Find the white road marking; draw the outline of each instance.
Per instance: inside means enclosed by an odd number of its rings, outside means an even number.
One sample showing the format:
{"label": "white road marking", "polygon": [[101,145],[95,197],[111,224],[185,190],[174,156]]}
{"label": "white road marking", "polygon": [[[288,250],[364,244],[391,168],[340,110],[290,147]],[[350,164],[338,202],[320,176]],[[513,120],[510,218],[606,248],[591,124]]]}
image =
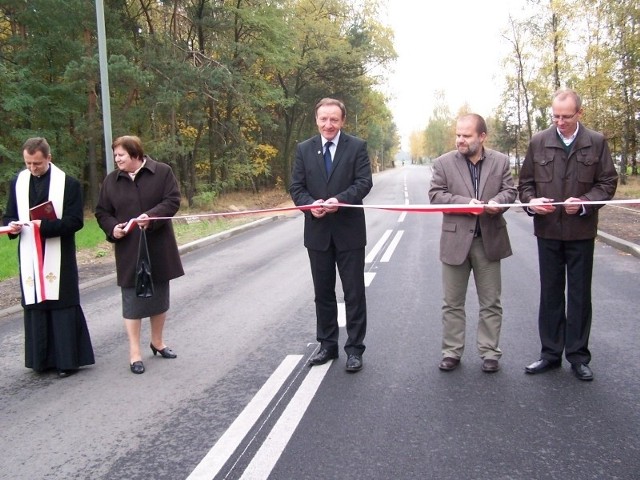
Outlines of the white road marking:
{"label": "white road marking", "polygon": [[273,399],[301,359],[303,355],[288,355],[282,362],[236,419],[187,478],[187,480],[210,480],[216,476]]}
{"label": "white road marking", "polygon": [[243,474],[240,480],[263,480],[267,478],[287,445],[310,403],[317,391],[333,360],[325,364],[311,368],[304,380],[277,422]]}
{"label": "white road marking", "polygon": [[404,231],[400,229],[396,234],[394,238],[387,249],[386,250],[383,256],[380,261],[383,262],[389,262],[390,259],[403,235]]}
{"label": "white road marking", "polygon": [[365,259],[365,263],[372,263],[379,252],[383,247],[389,237],[391,236],[392,230],[387,230],[369,253]]}
{"label": "white road marking", "polygon": [[[236,419],[187,478],[187,480],[210,480],[216,476],[235,451],[276,395],[301,359],[303,355],[288,355]],[[284,450],[333,361],[324,365],[312,367],[289,404],[242,475],[241,480],[263,480],[267,478]],[[365,263],[372,263],[392,234],[393,230],[387,230],[365,258]],[[402,230],[397,232],[380,261],[389,262],[404,232]],[[338,327],[346,327],[346,308],[344,302],[338,302]],[[365,272],[365,287],[370,286],[376,274],[375,272]],[[403,212],[397,222],[403,222],[407,212]]]}
{"label": "white road marking", "polygon": [[339,327],[345,327],[346,325],[346,310],[345,303],[343,302],[338,302],[338,323]]}
{"label": "white road marking", "polygon": [[369,287],[371,284],[376,274],[375,272],[364,272],[365,282],[365,287]]}

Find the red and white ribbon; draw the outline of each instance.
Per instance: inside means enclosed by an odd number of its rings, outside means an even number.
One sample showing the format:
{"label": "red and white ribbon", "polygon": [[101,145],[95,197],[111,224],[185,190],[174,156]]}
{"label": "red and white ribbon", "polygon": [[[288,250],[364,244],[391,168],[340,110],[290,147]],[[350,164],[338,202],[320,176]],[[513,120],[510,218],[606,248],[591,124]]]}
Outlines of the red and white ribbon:
{"label": "red and white ribbon", "polygon": [[[208,218],[260,214],[268,214],[295,211],[308,211],[316,208],[333,207],[372,209],[413,213],[443,213],[466,214],[477,214],[482,213],[485,207],[512,208],[518,208],[534,206],[541,204],[527,203],[489,204],[425,204],[403,205],[379,204],[356,205],[339,203],[335,204],[326,204],[322,203],[302,206],[278,207],[274,208],[198,214],[169,217],[151,217],[146,220],[174,220],[178,219],[191,220]],[[589,201],[571,202],[572,204],[591,205],[620,205],[625,204],[629,205],[640,204],[640,199],[621,199],[623,200]],[[548,202],[543,205],[564,206],[569,202]],[[135,219],[131,219],[128,223],[135,224]]]}
{"label": "red and white ribbon", "polygon": [[[271,214],[295,211],[307,211],[315,208],[330,207],[373,209],[399,212],[416,213],[444,213],[467,214],[481,214],[486,206],[502,208],[517,208],[528,207],[541,204],[525,203],[491,204],[424,204],[404,205],[378,204],[356,205],[339,203],[337,204],[317,204],[301,206],[278,207],[274,208],[195,214],[167,217],[151,217],[146,220],[193,220],[209,218],[262,214]],[[619,199],[619,200],[571,202],[575,204],[588,205],[640,205],[640,199]],[[568,202],[550,202],[543,205],[563,206]],[[136,224],[136,219],[130,219],[126,231]],[[0,234],[10,232],[10,227],[0,227]]]}

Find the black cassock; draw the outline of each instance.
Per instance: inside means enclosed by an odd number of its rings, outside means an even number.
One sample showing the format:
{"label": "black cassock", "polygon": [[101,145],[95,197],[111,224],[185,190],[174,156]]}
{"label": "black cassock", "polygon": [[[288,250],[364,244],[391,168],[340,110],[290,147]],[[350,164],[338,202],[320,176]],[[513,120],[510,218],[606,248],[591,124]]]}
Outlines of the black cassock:
{"label": "black cassock", "polygon": [[[95,363],[91,341],[85,317],[80,305],[79,282],[76,257],[75,232],[83,227],[83,210],[82,193],[80,183],[66,174],[65,179],[63,215],[62,219],[51,221],[43,220],[41,224],[41,234],[43,241],[47,238],[61,237],[61,260],[59,300],[50,300],[25,306],[23,291],[22,304],[24,308],[25,346],[25,366],[41,372],[48,369],[71,370]],[[51,167],[42,177],[31,176],[29,190],[29,207],[48,201]],[[18,220],[18,214],[16,198],[16,177],[12,182],[6,211],[3,217],[3,224]]]}

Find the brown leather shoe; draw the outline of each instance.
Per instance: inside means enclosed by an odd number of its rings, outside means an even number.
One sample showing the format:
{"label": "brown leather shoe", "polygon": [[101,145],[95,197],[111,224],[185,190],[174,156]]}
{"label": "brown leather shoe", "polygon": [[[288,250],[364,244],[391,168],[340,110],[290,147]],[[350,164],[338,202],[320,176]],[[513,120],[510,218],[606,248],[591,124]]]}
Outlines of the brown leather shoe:
{"label": "brown leather shoe", "polygon": [[458,367],[460,360],[459,358],[449,357],[444,357],[438,366],[438,368],[444,371],[451,371]]}
{"label": "brown leather shoe", "polygon": [[499,361],[496,359],[484,359],[482,366],[482,371],[489,373],[493,373],[499,371],[500,369]]}

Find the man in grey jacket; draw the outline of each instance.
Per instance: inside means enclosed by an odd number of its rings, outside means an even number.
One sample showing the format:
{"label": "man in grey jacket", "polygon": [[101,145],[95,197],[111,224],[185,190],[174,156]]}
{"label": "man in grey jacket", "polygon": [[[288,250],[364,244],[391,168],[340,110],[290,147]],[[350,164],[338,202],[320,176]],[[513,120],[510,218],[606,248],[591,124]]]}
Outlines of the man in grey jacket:
{"label": "man in grey jacket", "polygon": [[464,350],[466,318],[465,311],[465,300],[470,274],[473,269],[480,308],[477,337],[477,348],[483,360],[482,371],[489,373],[498,371],[502,353],[498,346],[502,322],[501,289],[501,260],[512,254],[504,215],[505,208],[491,205],[512,203],[518,195],[512,178],[508,156],[483,147],[487,134],[486,121],[478,114],[467,114],[458,119],[456,127],[456,150],[439,157],[434,164],[429,196],[431,204],[460,204],[485,205],[479,214],[444,214],[440,245],[444,294],[442,358],[438,368],[445,371],[454,370],[459,364]]}
{"label": "man in grey jacket", "polygon": [[[604,201],[612,198],[616,190],[618,178],[606,140],[602,134],[585,128],[579,121],[583,111],[580,97],[574,90],[564,89],[555,93],[552,103],[552,118],[554,125],[532,137],[520,174],[519,193],[521,202],[532,204],[525,209],[534,218],[534,232],[537,238],[540,276],[540,303],[538,319],[541,348],[540,359],[525,368],[526,373],[536,374],[560,367],[563,351],[577,378],[586,381],[594,379],[589,365],[591,357],[588,345],[592,317],[591,288],[594,247],[597,230],[599,205],[584,205],[583,201]],[[552,202],[564,202],[563,206],[554,206]]]}

